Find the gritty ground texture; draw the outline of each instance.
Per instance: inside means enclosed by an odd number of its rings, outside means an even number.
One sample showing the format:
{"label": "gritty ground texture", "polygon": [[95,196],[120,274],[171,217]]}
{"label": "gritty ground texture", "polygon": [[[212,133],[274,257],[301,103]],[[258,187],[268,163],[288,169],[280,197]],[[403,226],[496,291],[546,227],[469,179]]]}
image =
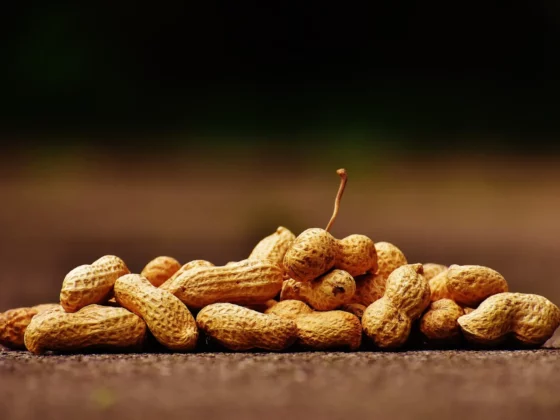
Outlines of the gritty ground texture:
{"label": "gritty ground texture", "polygon": [[0,352],[0,418],[5,420],[144,419],[257,419],[261,420],[336,419],[508,419],[560,419],[560,349],[544,349],[533,351],[448,351],[330,353],[297,353],[275,354],[249,353],[161,354],[33,356],[25,352]]}

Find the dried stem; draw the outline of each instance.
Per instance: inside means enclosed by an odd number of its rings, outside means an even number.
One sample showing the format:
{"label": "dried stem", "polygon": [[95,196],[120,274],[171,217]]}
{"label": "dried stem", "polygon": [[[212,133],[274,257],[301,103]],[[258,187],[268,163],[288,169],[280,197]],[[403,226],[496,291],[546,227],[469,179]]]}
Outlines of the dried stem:
{"label": "dried stem", "polygon": [[335,203],[333,213],[331,218],[325,230],[328,232],[334,223],[336,219],[339,209],[340,204],[345,188],[347,181],[347,171],[343,168],[337,170],[337,173],[341,178],[340,186],[335,199]]}

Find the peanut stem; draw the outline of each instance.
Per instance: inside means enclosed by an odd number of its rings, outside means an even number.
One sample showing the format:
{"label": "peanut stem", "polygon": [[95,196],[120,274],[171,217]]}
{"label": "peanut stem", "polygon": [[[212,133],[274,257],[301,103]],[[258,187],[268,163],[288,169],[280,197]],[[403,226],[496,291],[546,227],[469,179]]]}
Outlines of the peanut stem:
{"label": "peanut stem", "polygon": [[346,169],[342,168],[335,171],[341,178],[340,186],[335,199],[335,203],[333,213],[329,222],[325,230],[328,232],[334,223],[336,219],[339,209],[341,199],[344,192],[347,181],[347,174]]}

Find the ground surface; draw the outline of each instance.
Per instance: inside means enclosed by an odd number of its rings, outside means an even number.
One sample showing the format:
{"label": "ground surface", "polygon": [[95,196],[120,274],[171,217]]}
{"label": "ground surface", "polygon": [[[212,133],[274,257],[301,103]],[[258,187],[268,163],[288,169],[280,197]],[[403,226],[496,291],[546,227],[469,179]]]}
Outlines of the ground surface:
{"label": "ground surface", "polygon": [[175,354],[37,356],[22,352],[0,352],[0,417],[5,420],[39,419],[44,420],[135,419],[257,419],[261,420],[336,419],[509,419],[560,419],[560,350],[549,349],[534,351],[433,351],[390,353],[373,352],[351,353],[230,354],[214,353],[185,355]]}

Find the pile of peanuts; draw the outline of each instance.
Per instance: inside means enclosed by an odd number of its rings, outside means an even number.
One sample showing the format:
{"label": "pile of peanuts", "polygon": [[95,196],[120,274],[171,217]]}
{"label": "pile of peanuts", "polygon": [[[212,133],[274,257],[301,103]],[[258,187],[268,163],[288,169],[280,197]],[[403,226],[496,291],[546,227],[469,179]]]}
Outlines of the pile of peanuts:
{"label": "pile of peanuts", "polygon": [[328,232],[336,218],[347,178],[346,170],[337,170],[341,180],[332,217],[326,229],[310,228],[297,236],[282,226],[258,243],[246,260],[218,266],[204,260],[195,260],[183,265],[173,258],[162,256],[150,261],[139,274],[131,274],[124,261],[113,255],[104,256],[92,263],[74,268],[64,278],[60,295],[60,304],[48,304],[9,310],[0,315],[0,344],[13,349],[26,349],[32,353],[85,351],[148,351],[162,348],[179,352],[211,349],[283,351],[287,349],[318,350],[399,349],[406,345],[433,348],[492,347],[539,347],[552,336],[560,323],[560,308],[542,296],[509,292],[507,282],[501,274],[491,268],[474,265],[409,264],[402,251],[389,242],[374,242],[366,236],[357,234],[338,240]]}

